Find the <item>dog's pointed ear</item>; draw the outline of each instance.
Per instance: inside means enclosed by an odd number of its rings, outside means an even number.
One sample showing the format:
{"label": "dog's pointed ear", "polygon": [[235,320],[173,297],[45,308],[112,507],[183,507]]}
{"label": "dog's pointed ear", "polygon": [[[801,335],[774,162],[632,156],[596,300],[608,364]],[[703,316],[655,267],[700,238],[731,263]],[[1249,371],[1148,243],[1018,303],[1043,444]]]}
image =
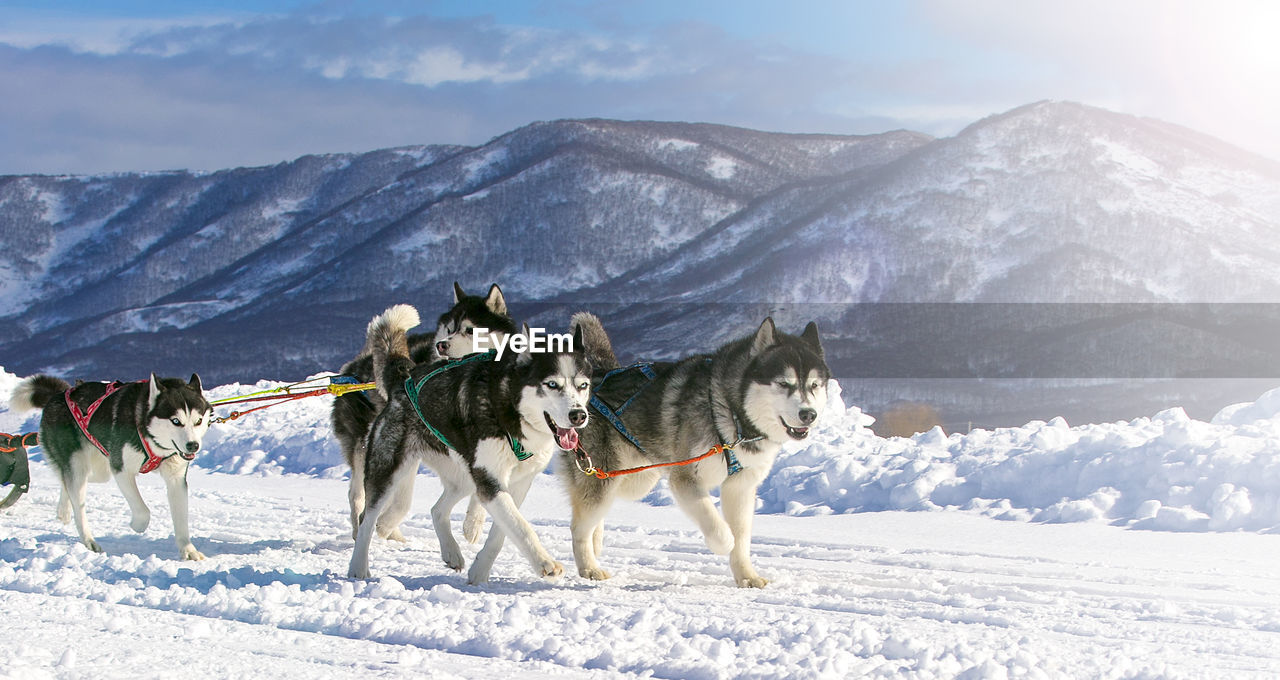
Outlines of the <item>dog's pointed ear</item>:
{"label": "dog's pointed ear", "polygon": [[[525,350],[516,354],[516,366],[524,366],[530,364],[533,358],[533,354],[527,346]],[[521,332],[526,339],[530,336],[530,328],[527,322],[522,325]]]}
{"label": "dog's pointed ear", "polygon": [[495,314],[502,316],[508,316],[507,306],[502,291],[495,282],[491,287],[485,299],[486,306]]}
{"label": "dog's pointed ear", "polygon": [[753,357],[759,354],[778,343],[778,335],[775,324],[771,317],[766,317],[754,337],[750,354]]}
{"label": "dog's pointed ear", "polygon": [[584,337],[581,325],[575,325],[572,340],[572,351],[577,354],[582,355],[587,355],[587,349],[584,344]]}
{"label": "dog's pointed ear", "polygon": [[816,322],[811,321],[806,326],[800,338],[810,345],[817,353],[821,358],[825,355],[822,347]]}
{"label": "dog's pointed ear", "polygon": [[148,397],[149,408],[154,408],[157,403],[161,389],[157,378],[155,374],[151,372],[149,380],[149,399]]}
{"label": "dog's pointed ear", "polygon": [[464,292],[459,283],[455,281],[453,284],[453,301],[455,305],[463,298],[467,295]]}
{"label": "dog's pointed ear", "polygon": [[197,373],[193,373],[189,381],[188,385],[198,392],[202,391],[201,381]]}

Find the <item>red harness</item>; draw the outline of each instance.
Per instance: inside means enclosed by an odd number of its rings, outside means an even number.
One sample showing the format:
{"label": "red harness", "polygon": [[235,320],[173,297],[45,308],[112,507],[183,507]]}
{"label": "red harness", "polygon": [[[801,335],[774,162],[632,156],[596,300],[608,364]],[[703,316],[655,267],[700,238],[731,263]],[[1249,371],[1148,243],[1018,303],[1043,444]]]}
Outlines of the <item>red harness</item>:
{"label": "red harness", "polygon": [[[104,400],[125,385],[117,380],[107,385],[104,394],[82,411],[79,405],[75,403],[71,396],[72,389],[64,393],[64,398],[72,416],[80,430],[87,439],[106,456],[110,457],[109,452],[89,430],[89,422]],[[167,458],[156,455],[152,449],[141,427],[138,428],[138,436],[142,443],[146,456],[139,470],[140,473],[147,473],[157,469],[162,462]],[[141,383],[148,381],[137,381]]]}

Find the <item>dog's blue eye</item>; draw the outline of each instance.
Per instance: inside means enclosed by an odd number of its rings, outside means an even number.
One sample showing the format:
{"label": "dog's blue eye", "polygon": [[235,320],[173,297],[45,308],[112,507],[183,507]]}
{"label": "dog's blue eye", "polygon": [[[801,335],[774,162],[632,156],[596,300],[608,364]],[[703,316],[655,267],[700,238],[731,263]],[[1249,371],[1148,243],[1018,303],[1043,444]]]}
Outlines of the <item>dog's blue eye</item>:
{"label": "dog's blue eye", "polygon": [[180,420],[176,418],[172,418],[171,417],[170,422],[176,426],[182,426],[182,424]]}
{"label": "dog's blue eye", "polygon": [[589,388],[589,382],[585,382],[580,383],[578,387],[579,390],[585,390]]}
{"label": "dog's blue eye", "polygon": [[548,381],[544,383],[549,389],[556,390],[560,389],[560,386],[558,382],[553,380],[554,381]]}

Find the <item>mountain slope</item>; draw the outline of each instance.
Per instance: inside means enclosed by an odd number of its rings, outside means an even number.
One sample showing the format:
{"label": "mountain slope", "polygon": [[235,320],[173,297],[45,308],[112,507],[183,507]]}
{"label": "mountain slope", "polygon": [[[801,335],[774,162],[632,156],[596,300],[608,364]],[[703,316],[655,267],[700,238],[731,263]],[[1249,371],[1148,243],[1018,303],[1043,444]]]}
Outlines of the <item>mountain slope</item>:
{"label": "mountain slope", "polygon": [[[1175,308],[1166,312],[1096,303],[1271,303],[1280,299],[1280,165],[1176,126],[1069,103],[1040,102],[984,119],[946,140],[903,131],[859,137],[774,134],[709,125],[588,120],[535,123],[476,147],[409,147],[362,154],[310,157],[268,168],[92,177],[0,177],[0,312],[10,332],[0,339],[0,360],[21,372],[49,369],[66,375],[102,377],[197,370],[218,381],[300,376],[336,368],[358,349],[366,319],[391,303],[411,301],[429,318],[443,309],[455,279],[471,290],[499,281],[518,317],[554,329],[584,306],[601,313],[624,356],[674,356],[711,347],[747,332],[768,313],[794,331],[809,319],[819,320],[836,373],[850,377],[1064,377],[1280,375],[1280,356],[1255,340],[1280,331],[1280,315],[1268,306],[1250,308],[1250,329],[1219,308]],[[1160,336],[1180,339],[1152,354],[1147,344]],[[951,303],[991,303],[956,312]]]}

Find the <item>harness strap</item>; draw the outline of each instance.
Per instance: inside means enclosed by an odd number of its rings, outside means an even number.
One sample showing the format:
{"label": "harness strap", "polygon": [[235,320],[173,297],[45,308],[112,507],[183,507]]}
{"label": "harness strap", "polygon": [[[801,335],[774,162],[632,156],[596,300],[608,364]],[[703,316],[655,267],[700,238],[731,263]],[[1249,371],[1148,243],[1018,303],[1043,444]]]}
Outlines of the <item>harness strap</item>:
{"label": "harness strap", "polygon": [[30,447],[38,445],[38,432],[29,432],[21,435],[14,435],[6,433],[0,433],[0,437],[6,437],[9,445],[0,445],[0,453],[12,453],[17,451],[19,447]]}
{"label": "harness strap", "polygon": [[[612,409],[602,400],[593,393],[589,400],[589,405],[608,420],[613,427],[639,450],[645,453],[645,448],[634,435],[630,433],[621,419],[621,415],[639,395],[643,391],[643,387],[633,394],[618,409]],[[632,370],[639,370],[650,382],[656,378],[656,373],[652,370],[652,362],[640,362],[631,365],[610,370],[601,379],[598,386],[603,386],[612,376]]]}
{"label": "harness strap", "polygon": [[[69,390],[64,393],[64,398],[73,418],[82,434],[105,456],[110,458],[110,454],[106,447],[89,431],[89,425],[92,418],[107,397],[125,386],[121,381],[114,381],[107,385],[103,395],[93,402],[83,411],[70,395],[73,390]],[[141,442],[145,457],[139,469],[139,473],[144,474],[155,470],[168,458],[179,454],[177,450],[167,456],[161,456],[155,453],[141,424],[136,431],[138,437]],[[132,384],[140,384],[148,381],[137,381]]]}
{"label": "harness strap", "polygon": [[[575,463],[582,472],[602,479],[631,474],[662,467],[687,465],[707,458],[719,453],[724,454],[728,477],[740,472],[744,469],[733,450],[738,446],[766,439],[763,435],[745,439],[738,416],[730,405],[729,412],[735,428],[735,441],[730,444],[718,444],[703,454],[684,460],[654,464],[616,471],[604,471],[594,468],[589,456],[580,446],[575,452]],[[644,448],[627,429],[620,416],[641,392],[643,387],[624,402],[622,406],[614,410],[593,394],[588,403],[608,420],[616,430],[641,451],[645,452]],[[641,362],[612,370],[605,374],[600,383],[601,386],[613,375],[637,368],[651,381],[657,378],[651,363]],[[715,404],[712,391],[709,387],[708,398],[713,426],[715,426]],[[713,360],[708,357],[705,361],[709,365]]]}
{"label": "harness strap", "polygon": [[[736,446],[745,443],[752,443],[766,438],[762,435],[748,439],[744,437],[740,421],[732,406],[727,404],[729,413],[735,429],[735,443],[725,449],[725,459],[728,475],[731,476],[742,471],[743,467],[733,451]],[[713,427],[715,425],[715,414],[716,410],[713,390],[709,386],[708,391],[708,401],[712,416]]]}
{"label": "harness strap", "polygon": [[[435,427],[427,419],[419,403],[419,394],[428,381],[442,373],[462,365],[475,362],[492,360],[496,355],[495,349],[485,352],[472,354],[448,363],[429,372],[415,383],[411,377],[405,381],[405,389],[411,404],[420,421],[446,448],[456,450],[455,446]],[[531,457],[533,453],[525,449],[520,442],[509,433],[506,433],[508,443],[514,455],[518,461],[524,461]]]}
{"label": "harness strap", "polygon": [[140,467],[139,472],[144,474],[156,470],[165,459],[179,454],[176,450],[168,456],[158,456],[153,450],[141,426],[136,431],[142,443],[146,454],[146,458]]}
{"label": "harness strap", "polygon": [[4,439],[6,445],[0,446],[0,482],[4,485],[13,485],[13,489],[0,501],[0,509],[12,506],[18,498],[29,490],[30,477],[29,472],[29,464],[25,447],[27,438],[32,436],[36,433],[28,433],[24,435],[12,435],[5,433],[0,433],[0,438]]}
{"label": "harness strap", "polygon": [[[575,452],[577,465],[584,474],[592,475],[599,479],[606,479],[633,474],[657,468],[688,465],[718,454],[731,450],[736,444],[727,445],[723,444],[716,444],[705,453],[689,459],[658,463],[615,471],[606,471],[597,469],[592,465],[590,457],[580,446]],[[585,461],[586,467],[582,466]]]}
{"label": "harness strap", "polygon": [[634,435],[629,432],[622,421],[619,415],[612,410],[601,400],[596,395],[592,394],[588,403],[593,408],[608,420],[616,430],[642,452],[646,452],[644,448]]}
{"label": "harness strap", "polygon": [[105,447],[89,430],[89,423],[93,416],[106,398],[124,386],[120,381],[113,381],[107,385],[103,395],[89,405],[87,409],[82,411],[79,405],[72,399],[72,390],[67,390],[64,394],[65,401],[75,422],[84,436],[105,456],[109,457],[109,453]]}

